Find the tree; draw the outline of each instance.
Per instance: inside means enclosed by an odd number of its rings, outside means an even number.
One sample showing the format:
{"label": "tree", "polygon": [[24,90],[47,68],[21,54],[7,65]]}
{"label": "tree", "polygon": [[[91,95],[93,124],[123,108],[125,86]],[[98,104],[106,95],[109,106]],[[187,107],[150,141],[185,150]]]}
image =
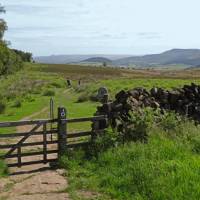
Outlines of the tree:
{"label": "tree", "polygon": [[[0,18],[0,40],[4,39],[3,38],[4,33],[7,29],[7,25],[5,21],[3,20],[5,19]],[[0,3],[0,14],[3,13],[5,13],[5,10],[3,6],[2,7]]]}
{"label": "tree", "polygon": [[33,58],[32,60],[32,53],[26,52],[20,51],[22,50],[12,49],[12,52],[13,50],[16,54],[20,56],[23,62],[32,62]]}
{"label": "tree", "polygon": [[[7,44],[8,43],[3,40],[4,33],[7,29],[7,27],[6,23],[3,18],[2,20],[0,17],[0,76],[5,75],[7,75],[15,72],[19,70],[23,67],[22,58],[12,50],[8,48]],[[5,11],[4,7],[0,5],[0,14],[5,13]]]}

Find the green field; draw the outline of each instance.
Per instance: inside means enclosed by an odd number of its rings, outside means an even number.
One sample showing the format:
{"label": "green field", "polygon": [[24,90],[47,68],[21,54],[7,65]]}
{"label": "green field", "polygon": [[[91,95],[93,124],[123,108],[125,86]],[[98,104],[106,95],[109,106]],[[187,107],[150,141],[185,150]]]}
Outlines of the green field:
{"label": "green field", "polygon": [[[4,113],[0,115],[0,121],[10,121],[22,119],[22,118],[49,106],[49,100],[52,95],[45,95],[45,92],[52,91],[56,94],[52,96],[54,98],[56,107],[62,105],[67,107],[69,115],[69,117],[79,117],[93,114],[98,103],[87,101],[91,95],[96,95],[98,88],[104,86],[108,88],[110,93],[110,98],[113,99],[116,93],[123,89],[126,90],[136,87],[144,87],[148,89],[154,86],[170,89],[175,87],[179,87],[185,84],[190,84],[191,82],[200,83],[200,79],[188,76],[187,79],[179,77],[175,79],[166,78],[149,75],[148,69],[146,76],[146,71],[138,72],[138,70],[134,71],[130,70],[116,69],[111,68],[107,69],[100,67],[71,66],[59,65],[54,65],[26,64],[23,70],[5,78],[1,78],[0,92],[1,98],[6,104],[6,109]],[[73,87],[69,91],[66,85],[66,78],[72,78]],[[79,103],[76,102],[80,96],[87,96],[86,101]],[[79,79],[81,79],[82,84],[79,88],[77,84]],[[39,117],[48,117],[48,112],[43,115],[39,115]],[[19,101],[21,104],[19,107],[15,104]],[[80,68],[84,68],[81,71]]]}
{"label": "green field", "polygon": [[[117,147],[109,149],[100,153],[98,158],[86,159],[83,152],[76,153],[71,157],[67,157],[63,159],[64,166],[67,170],[67,176],[69,180],[69,191],[73,199],[84,199],[76,194],[80,191],[91,191],[98,194],[97,197],[91,197],[91,199],[123,199],[138,200],[198,199],[200,198],[200,177],[199,173],[200,165],[199,155],[200,151],[200,136],[199,138],[200,127],[195,125],[187,120],[183,122],[175,128],[169,130],[155,125],[148,129],[149,139],[147,144],[131,142]],[[136,87],[144,87],[148,89],[155,86],[170,89],[194,82],[200,85],[200,75],[199,71],[164,71],[134,70],[68,65],[58,65],[26,64],[23,70],[3,78],[1,78],[0,93],[0,102],[5,106],[5,110],[0,114],[0,121],[12,121],[19,120],[36,113],[33,118],[49,118],[49,100],[53,97],[55,104],[55,108],[59,106],[66,106],[69,118],[92,116],[95,112],[97,106],[101,103],[91,101],[91,97],[96,95],[98,88],[104,86],[109,89],[110,99],[114,99],[115,94],[123,89],[126,90]],[[89,123],[73,125],[69,126],[70,132],[80,130],[87,130],[91,128]],[[7,170],[3,162],[0,160],[0,176],[4,176]],[[73,88],[68,88],[66,85],[66,78],[72,79]],[[4,133],[13,132],[15,129],[1,129],[0,133]],[[170,127],[174,124],[172,120],[166,122]],[[81,79],[81,86],[76,85]],[[48,108],[42,112],[39,112],[44,108]],[[55,109],[55,117],[57,112]]]}

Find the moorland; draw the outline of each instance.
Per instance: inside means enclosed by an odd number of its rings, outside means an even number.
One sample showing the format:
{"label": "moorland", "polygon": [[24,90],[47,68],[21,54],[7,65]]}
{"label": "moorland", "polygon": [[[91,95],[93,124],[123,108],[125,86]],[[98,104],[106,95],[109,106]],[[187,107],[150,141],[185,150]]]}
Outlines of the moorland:
{"label": "moorland", "polygon": [[[155,120],[155,111],[149,110],[144,110],[139,116],[136,112],[133,116],[135,126],[131,133],[136,134],[142,131],[148,134],[148,142],[144,143],[140,141],[127,141],[122,143],[117,132],[109,128],[104,136],[98,139],[95,150],[99,156],[88,156],[88,152],[80,151],[72,152],[61,160],[61,165],[66,171],[65,175],[69,182],[69,186],[65,192],[69,193],[72,199],[83,199],[78,191],[92,191],[96,196],[90,196],[84,199],[155,199],[199,199],[200,195],[199,184],[200,177],[199,172],[200,162],[199,158],[200,148],[200,139],[199,135],[200,127],[191,120],[184,117],[178,116],[174,113],[167,113],[158,120]],[[116,93],[123,89],[126,90],[138,87],[144,87],[149,89],[155,86],[170,89],[192,83],[200,84],[200,70],[196,69],[174,70],[161,70],[149,69],[141,70],[109,67],[95,67],[75,65],[58,65],[25,63],[22,69],[14,73],[5,76],[1,76],[0,95],[1,93],[0,108],[0,121],[17,121],[38,112],[31,118],[36,119],[49,117],[49,102],[50,98],[54,99],[55,108],[61,105],[67,107],[68,118],[92,116],[100,102],[93,101],[92,96],[96,95],[99,87],[103,86],[108,88],[110,99],[114,100]],[[70,131],[84,130],[90,127],[90,124],[80,124],[69,126]],[[0,177],[6,177],[8,172],[5,162],[0,161]],[[8,133],[13,131],[13,129],[1,129],[1,133]],[[67,79],[72,80],[72,87],[67,86]],[[45,107],[48,108],[38,113]],[[80,79],[81,85],[77,84]]]}

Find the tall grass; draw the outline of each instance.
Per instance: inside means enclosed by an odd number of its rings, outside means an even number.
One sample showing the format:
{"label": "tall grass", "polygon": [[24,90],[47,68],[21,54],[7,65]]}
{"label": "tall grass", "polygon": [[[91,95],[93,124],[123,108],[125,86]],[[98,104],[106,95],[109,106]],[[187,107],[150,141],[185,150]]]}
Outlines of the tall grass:
{"label": "tall grass", "polygon": [[198,200],[200,197],[200,175],[199,171],[200,167],[200,139],[199,135],[200,127],[194,125],[194,123],[187,120],[174,126],[166,127],[166,121],[162,124],[158,126],[152,126],[148,131],[149,138],[147,143],[137,142],[129,142],[109,149],[103,152],[99,153],[98,157],[94,157],[90,160],[85,159],[85,155],[82,151],[75,153],[72,156],[64,157],[61,164],[68,170],[70,189],[68,190],[73,194],[80,190],[93,191],[99,192],[103,197],[99,199],[104,199],[104,195],[108,196],[112,199],[127,200],[178,200],[189,199]]}
{"label": "tall grass", "polygon": [[[8,173],[8,169],[4,161],[0,159],[0,178],[5,177]],[[2,155],[0,151],[0,157]]]}

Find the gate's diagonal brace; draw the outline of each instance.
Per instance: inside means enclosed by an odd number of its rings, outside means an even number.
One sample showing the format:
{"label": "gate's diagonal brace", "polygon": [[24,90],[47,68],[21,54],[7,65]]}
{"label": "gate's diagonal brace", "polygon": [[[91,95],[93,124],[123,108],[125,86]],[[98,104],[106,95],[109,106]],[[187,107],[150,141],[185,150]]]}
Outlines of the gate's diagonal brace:
{"label": "gate's diagonal brace", "polygon": [[13,153],[18,147],[20,145],[32,135],[32,133],[33,133],[43,124],[41,123],[38,124],[24,137],[15,145],[14,146],[13,148],[8,151],[4,157],[5,157]]}

